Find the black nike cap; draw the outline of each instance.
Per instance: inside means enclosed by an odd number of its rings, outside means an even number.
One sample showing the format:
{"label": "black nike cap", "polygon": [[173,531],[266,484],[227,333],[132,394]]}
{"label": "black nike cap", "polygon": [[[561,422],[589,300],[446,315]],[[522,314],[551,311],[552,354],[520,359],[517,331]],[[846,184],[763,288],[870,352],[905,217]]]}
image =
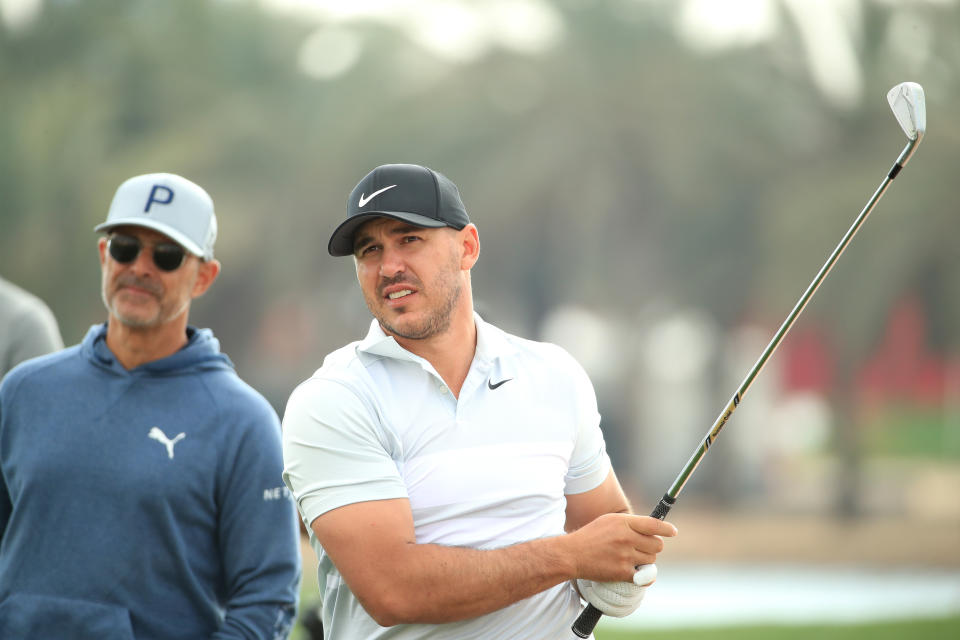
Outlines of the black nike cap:
{"label": "black nike cap", "polygon": [[455,184],[442,174],[429,168],[413,164],[386,164],[375,168],[358,183],[349,196],[347,202],[347,218],[333,231],[328,244],[328,252],[333,256],[347,256],[353,254],[353,243],[355,231],[366,222],[376,217],[388,217],[407,222],[416,226],[432,228],[449,227],[459,230],[464,228],[470,221]]}

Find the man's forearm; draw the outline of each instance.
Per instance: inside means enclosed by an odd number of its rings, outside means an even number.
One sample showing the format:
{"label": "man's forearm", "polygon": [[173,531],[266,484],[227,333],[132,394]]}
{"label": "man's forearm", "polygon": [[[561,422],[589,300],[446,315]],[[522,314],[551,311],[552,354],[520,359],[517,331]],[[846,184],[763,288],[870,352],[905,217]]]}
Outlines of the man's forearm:
{"label": "man's forearm", "polygon": [[566,535],[535,540],[497,549],[483,550],[427,544],[410,544],[392,568],[391,575],[384,575],[376,594],[356,594],[369,613],[384,627],[404,623],[442,623],[468,619],[498,610],[575,577],[577,570]]}
{"label": "man's forearm", "polygon": [[490,613],[576,577],[598,581],[631,581],[637,565],[653,563],[664,545],[661,536],[676,535],[674,526],[649,517],[607,512],[568,533],[489,550],[417,543],[408,502],[399,499],[356,503],[329,511],[311,522],[312,530],[354,595],[379,625],[388,626],[405,623],[438,623],[462,620]]}

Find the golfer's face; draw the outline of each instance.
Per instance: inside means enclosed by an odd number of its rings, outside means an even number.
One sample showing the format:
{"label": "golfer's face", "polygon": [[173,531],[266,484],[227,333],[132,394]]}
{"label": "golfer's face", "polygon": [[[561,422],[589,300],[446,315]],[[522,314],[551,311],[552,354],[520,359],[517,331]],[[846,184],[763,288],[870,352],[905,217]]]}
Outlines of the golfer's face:
{"label": "golfer's face", "polygon": [[354,237],[354,253],[359,283],[367,305],[373,315],[388,334],[409,339],[427,339],[445,331],[449,326],[452,313],[460,297],[464,280],[457,240],[458,232],[448,228],[433,229],[418,227],[391,218],[376,218],[359,228]]}

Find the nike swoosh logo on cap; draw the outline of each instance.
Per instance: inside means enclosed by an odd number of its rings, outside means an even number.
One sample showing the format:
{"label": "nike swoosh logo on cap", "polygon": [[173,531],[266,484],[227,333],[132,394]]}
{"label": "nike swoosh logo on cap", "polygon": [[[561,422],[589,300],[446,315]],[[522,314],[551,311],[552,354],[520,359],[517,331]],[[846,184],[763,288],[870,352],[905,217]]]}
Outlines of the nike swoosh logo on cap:
{"label": "nike swoosh logo on cap", "polygon": [[374,198],[378,195],[384,192],[397,186],[396,184],[382,188],[374,192],[367,198],[362,192],[359,199],[358,206],[362,208]]}

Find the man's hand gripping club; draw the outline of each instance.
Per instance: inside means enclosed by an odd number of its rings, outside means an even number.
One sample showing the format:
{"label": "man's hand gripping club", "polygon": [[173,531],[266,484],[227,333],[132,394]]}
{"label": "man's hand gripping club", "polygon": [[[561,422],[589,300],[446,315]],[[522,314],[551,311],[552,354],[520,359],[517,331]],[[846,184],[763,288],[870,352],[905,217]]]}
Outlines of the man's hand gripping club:
{"label": "man's hand gripping club", "polygon": [[584,599],[606,615],[614,617],[624,617],[637,609],[642,601],[647,587],[651,585],[657,577],[656,556],[664,547],[662,536],[674,536],[677,532],[675,525],[646,516],[619,514],[606,514],[571,535],[594,535],[602,540],[581,558],[582,576],[576,580],[577,587]]}

